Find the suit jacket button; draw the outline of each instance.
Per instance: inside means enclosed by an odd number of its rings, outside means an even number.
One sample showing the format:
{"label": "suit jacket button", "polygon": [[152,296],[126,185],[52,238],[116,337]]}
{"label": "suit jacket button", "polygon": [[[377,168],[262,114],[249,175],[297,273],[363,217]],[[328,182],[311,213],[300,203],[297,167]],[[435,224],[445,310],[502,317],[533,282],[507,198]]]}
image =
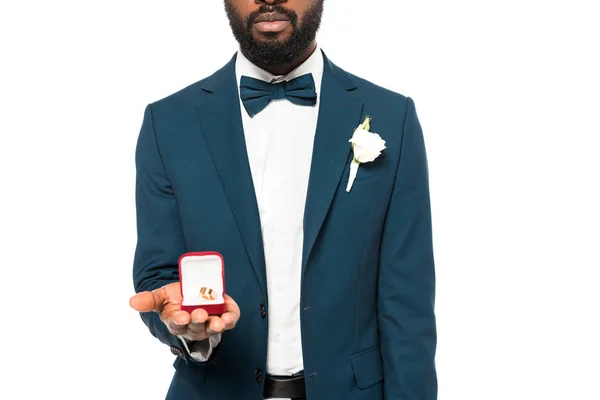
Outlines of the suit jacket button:
{"label": "suit jacket button", "polygon": [[172,346],[171,348],[170,346],[171,353],[176,356],[181,357],[183,354],[181,350],[179,348]]}
{"label": "suit jacket button", "polygon": [[261,303],[260,308],[261,317],[264,319],[266,318],[266,308],[264,304],[262,304]]}
{"label": "suit jacket button", "polygon": [[263,376],[261,369],[257,368],[255,371],[255,378],[258,383],[262,382]]}

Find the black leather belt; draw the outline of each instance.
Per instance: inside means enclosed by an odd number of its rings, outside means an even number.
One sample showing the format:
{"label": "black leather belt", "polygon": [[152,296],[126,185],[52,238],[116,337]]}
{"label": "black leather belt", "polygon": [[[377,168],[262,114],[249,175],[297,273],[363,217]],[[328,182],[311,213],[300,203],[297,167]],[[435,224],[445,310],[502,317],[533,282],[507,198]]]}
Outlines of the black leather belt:
{"label": "black leather belt", "polygon": [[267,374],[265,377],[265,383],[263,395],[265,399],[272,398],[278,398],[305,399],[306,397],[305,379],[303,374],[299,373],[292,376],[276,376]]}

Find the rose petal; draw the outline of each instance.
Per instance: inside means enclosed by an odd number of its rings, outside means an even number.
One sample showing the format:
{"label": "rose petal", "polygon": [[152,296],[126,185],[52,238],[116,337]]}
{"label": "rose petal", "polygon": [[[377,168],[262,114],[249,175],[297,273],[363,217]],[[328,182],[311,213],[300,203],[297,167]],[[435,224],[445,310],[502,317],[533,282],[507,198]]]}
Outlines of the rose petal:
{"label": "rose petal", "polygon": [[354,134],[350,141],[353,145],[354,159],[361,163],[374,161],[381,153],[385,148],[385,142],[379,135],[360,128],[358,128],[354,133]]}

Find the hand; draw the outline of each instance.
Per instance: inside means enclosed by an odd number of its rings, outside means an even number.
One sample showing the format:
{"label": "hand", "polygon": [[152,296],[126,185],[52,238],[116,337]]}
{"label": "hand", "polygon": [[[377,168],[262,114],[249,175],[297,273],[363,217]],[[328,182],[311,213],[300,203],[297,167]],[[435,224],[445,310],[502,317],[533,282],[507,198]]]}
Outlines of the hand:
{"label": "hand", "polygon": [[180,309],[182,299],[179,282],[175,282],[164,286],[151,292],[141,292],[130,298],[130,306],[139,312],[148,312],[153,311],[160,314],[160,318],[173,335],[180,335],[190,341],[200,341],[212,336],[234,328],[240,317],[240,309],[234,300],[229,296],[225,294],[226,312],[220,316],[209,316],[204,309],[196,309],[191,314]]}

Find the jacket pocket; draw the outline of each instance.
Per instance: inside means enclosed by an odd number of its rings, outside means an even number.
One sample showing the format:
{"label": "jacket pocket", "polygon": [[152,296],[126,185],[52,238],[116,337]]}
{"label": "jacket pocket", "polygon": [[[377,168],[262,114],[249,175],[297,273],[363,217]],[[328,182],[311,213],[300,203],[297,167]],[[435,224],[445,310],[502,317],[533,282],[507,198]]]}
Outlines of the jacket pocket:
{"label": "jacket pocket", "polygon": [[383,370],[381,353],[379,345],[351,356],[351,363],[357,386],[361,389],[365,389],[383,380]]}
{"label": "jacket pocket", "polygon": [[[389,170],[388,172],[383,165],[373,165],[377,160],[372,163],[365,163],[359,165],[357,175],[354,181],[358,181],[365,180],[385,176],[389,174]],[[349,180],[350,170],[350,163],[345,167],[341,181],[345,188],[345,186]]]}

